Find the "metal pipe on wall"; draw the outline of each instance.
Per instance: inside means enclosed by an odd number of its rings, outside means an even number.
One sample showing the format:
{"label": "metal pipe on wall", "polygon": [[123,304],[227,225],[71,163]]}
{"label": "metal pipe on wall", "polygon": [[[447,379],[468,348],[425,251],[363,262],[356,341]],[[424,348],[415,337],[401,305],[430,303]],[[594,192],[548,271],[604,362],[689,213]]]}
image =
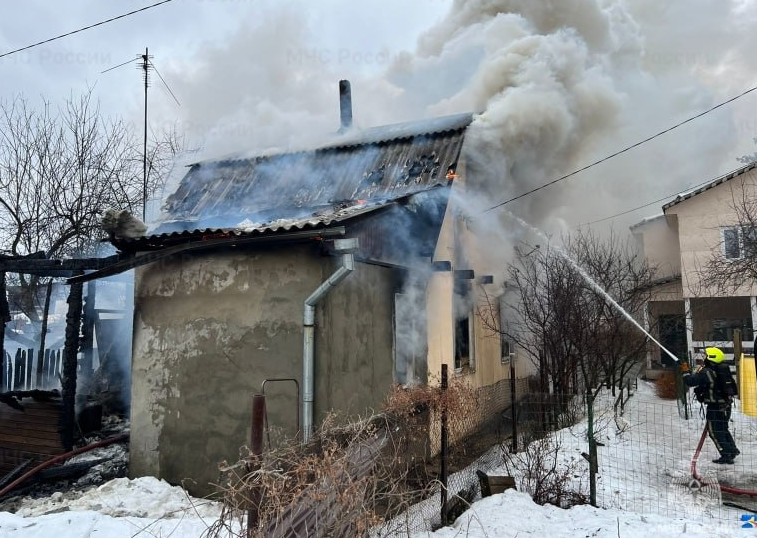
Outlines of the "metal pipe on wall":
{"label": "metal pipe on wall", "polygon": [[336,239],[334,243],[335,251],[342,254],[342,265],[307,298],[304,303],[303,369],[302,388],[303,392],[302,411],[302,442],[307,443],[310,439],[312,433],[314,398],[314,378],[315,364],[314,360],[315,316],[315,306],[335,287],[354,270],[354,253],[358,246],[358,239]]}

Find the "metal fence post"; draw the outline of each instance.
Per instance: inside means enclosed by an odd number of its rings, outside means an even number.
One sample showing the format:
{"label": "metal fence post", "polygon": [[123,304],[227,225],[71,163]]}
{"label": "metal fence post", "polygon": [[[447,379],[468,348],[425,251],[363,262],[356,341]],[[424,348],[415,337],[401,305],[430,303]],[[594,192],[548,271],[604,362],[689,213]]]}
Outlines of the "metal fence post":
{"label": "metal fence post", "polygon": [[441,425],[440,432],[441,454],[440,458],[441,502],[440,512],[442,525],[447,525],[447,495],[448,479],[447,472],[448,444],[447,419],[447,408],[445,400],[446,391],[448,387],[448,364],[442,364],[441,375],[441,389],[442,393],[441,402]]}
{"label": "metal fence post", "polygon": [[[260,469],[263,446],[263,437],[264,423],[266,411],[265,396],[260,394],[254,394],[252,401],[252,408],[250,449],[252,457],[252,462],[248,467],[247,471],[250,473]],[[250,494],[250,506],[248,510],[247,525],[247,533],[248,537],[252,536],[254,529],[257,525],[259,517],[259,507],[261,500],[261,489],[259,485],[254,485]]]}
{"label": "metal fence post", "polygon": [[516,397],[516,384],[514,362],[514,357],[510,356],[510,378],[511,400],[511,411],[512,433],[512,453],[517,453],[518,451],[517,412],[516,405],[517,398]]}

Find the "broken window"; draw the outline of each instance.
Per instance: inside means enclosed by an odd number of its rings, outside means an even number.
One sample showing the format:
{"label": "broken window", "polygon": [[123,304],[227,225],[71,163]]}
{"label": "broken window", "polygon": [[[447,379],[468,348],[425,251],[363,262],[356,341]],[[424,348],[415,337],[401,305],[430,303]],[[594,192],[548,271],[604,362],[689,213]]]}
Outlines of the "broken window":
{"label": "broken window", "polygon": [[456,321],[455,327],[455,369],[458,371],[471,367],[471,360],[470,345],[471,341],[470,334],[470,318],[466,317]]}

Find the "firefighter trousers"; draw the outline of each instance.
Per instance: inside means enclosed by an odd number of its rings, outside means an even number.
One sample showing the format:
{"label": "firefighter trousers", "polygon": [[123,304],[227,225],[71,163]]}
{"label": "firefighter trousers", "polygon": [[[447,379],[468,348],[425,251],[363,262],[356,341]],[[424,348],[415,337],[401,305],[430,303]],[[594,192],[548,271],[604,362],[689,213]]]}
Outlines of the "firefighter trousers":
{"label": "firefighter trousers", "polygon": [[726,403],[714,403],[707,406],[706,414],[706,418],[708,433],[721,456],[726,458],[731,459],[740,453],[729,430],[729,423],[731,415],[731,405]]}

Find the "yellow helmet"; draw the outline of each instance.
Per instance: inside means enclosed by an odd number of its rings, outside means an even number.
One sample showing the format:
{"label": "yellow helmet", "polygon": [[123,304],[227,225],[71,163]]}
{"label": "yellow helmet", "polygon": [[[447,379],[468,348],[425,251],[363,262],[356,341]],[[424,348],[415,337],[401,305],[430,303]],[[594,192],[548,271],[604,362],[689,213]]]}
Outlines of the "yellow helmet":
{"label": "yellow helmet", "polygon": [[722,350],[718,348],[714,347],[709,347],[705,349],[706,355],[706,359],[714,363],[721,363],[725,360],[725,356]]}

